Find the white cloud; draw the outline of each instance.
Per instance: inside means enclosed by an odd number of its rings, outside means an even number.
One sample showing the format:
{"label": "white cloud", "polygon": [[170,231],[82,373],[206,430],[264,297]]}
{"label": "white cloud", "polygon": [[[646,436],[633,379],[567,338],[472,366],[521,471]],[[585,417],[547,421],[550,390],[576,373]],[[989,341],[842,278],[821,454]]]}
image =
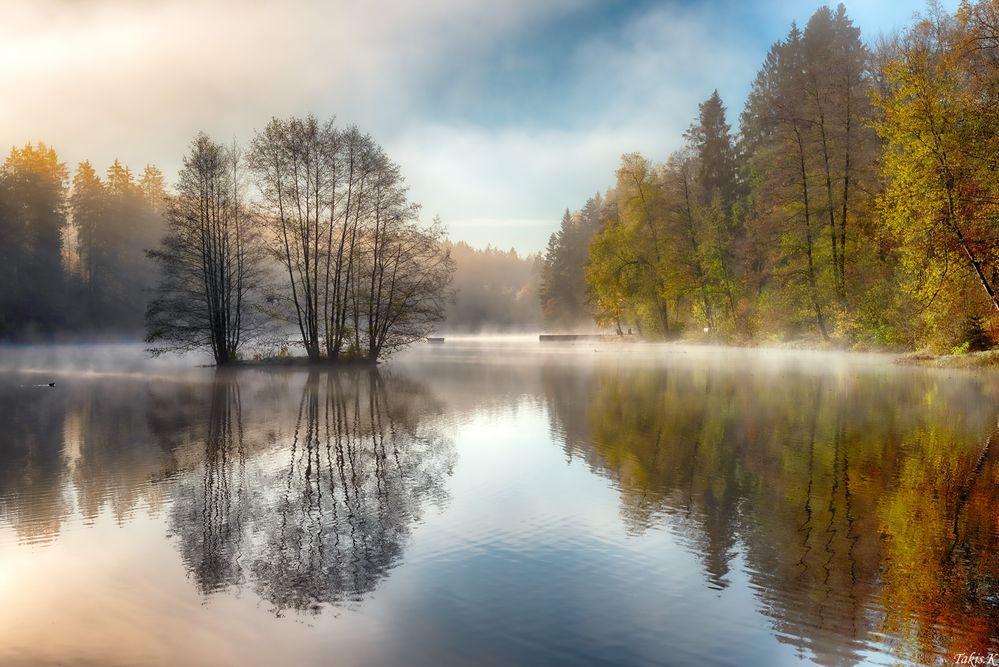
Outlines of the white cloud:
{"label": "white cloud", "polygon": [[560,10],[566,2],[546,4],[544,9],[527,0],[499,3],[464,3],[453,0],[406,1],[290,2],[198,2],[191,0],[140,2],[78,2],[43,0],[34,3],[4,4],[0,18],[0,88],[10,95],[0,109],[0,141],[8,145],[41,137],[75,160],[87,156],[103,164],[118,155],[135,164],[153,160],[176,165],[187,140],[197,128],[219,135],[244,137],[274,114],[336,112],[368,129],[383,130],[407,117],[410,101],[420,104],[420,82],[437,63],[469,49],[480,49],[542,14]]}
{"label": "white cloud", "polygon": [[[410,126],[388,145],[391,154],[403,165],[415,195],[424,201],[427,214],[440,214],[456,237],[465,238],[476,245],[514,245],[529,251],[543,251],[549,234],[557,227],[565,208],[579,209],[588,197],[613,185],[614,171],[622,153],[638,150],[660,161],[681,144],[682,134],[697,113],[697,105],[717,87],[723,90],[738,88],[755,73],[755,57],[745,57],[752,48],[734,37],[721,44],[713,41],[707,16],[677,9],[660,8],[636,18],[621,31],[579,45],[572,61],[571,109],[567,107],[563,121],[555,128],[537,127],[529,114],[521,126],[494,128],[418,123]],[[548,225],[500,224],[474,227],[458,223],[484,217],[496,220],[548,220]],[[730,118],[738,114],[741,100],[730,113]]]}

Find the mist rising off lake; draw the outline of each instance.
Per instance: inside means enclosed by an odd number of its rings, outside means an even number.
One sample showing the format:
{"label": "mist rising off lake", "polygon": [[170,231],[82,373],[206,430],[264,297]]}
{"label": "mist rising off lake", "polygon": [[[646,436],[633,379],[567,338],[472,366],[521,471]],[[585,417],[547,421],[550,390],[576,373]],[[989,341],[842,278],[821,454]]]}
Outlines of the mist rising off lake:
{"label": "mist rising off lake", "polygon": [[540,345],[527,339],[449,340],[443,345],[415,347],[376,369],[216,371],[184,363],[149,362],[127,349],[4,350],[0,368],[0,665],[68,664],[231,665],[316,664],[622,664],[729,665],[937,663],[963,653],[999,651],[999,452],[993,442],[999,413],[999,380],[987,374],[896,367],[887,356],[742,351],[650,345]]}

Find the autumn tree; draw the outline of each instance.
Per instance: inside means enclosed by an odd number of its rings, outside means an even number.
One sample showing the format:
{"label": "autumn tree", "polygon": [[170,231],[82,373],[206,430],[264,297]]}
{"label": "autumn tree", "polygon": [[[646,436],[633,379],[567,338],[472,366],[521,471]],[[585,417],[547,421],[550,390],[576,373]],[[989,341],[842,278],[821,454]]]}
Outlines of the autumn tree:
{"label": "autumn tree", "polygon": [[892,57],[885,62],[883,75],[886,86],[876,100],[881,114],[877,128],[887,145],[882,159],[886,187],[877,204],[885,232],[897,244],[905,288],[926,306],[921,310],[928,338],[944,344],[954,335],[952,328],[965,316],[999,312],[999,237],[995,232],[999,211],[999,138],[999,64],[999,41],[996,37],[999,11],[994,2],[965,3],[953,17],[936,6],[903,35]]}
{"label": "autumn tree", "polygon": [[719,324],[716,312],[724,313],[731,329],[739,328],[737,306],[739,268],[737,255],[742,241],[741,221],[737,205],[741,192],[736,149],[726,117],[726,110],[716,89],[707,100],[699,105],[698,117],[685,134],[689,147],[673,156],[667,166],[667,180],[672,186],[669,198],[683,232],[690,245],[690,264],[700,297],[703,320],[709,331],[715,331]]}
{"label": "autumn tree", "polygon": [[742,120],[745,144],[751,148],[750,167],[757,179],[757,197],[761,199],[760,214],[766,217],[782,219],[782,224],[774,225],[771,260],[778,287],[795,310],[809,310],[823,339],[829,339],[829,293],[825,269],[832,261],[824,259],[819,246],[820,221],[816,198],[816,182],[812,173],[813,142],[812,123],[805,105],[806,63],[802,32],[793,25],[785,40],[774,45],[753,85]]}
{"label": "autumn tree", "polygon": [[[734,137],[717,90],[699,105],[697,116],[684,135],[685,145],[660,164],[636,154],[625,156],[607,198],[616,205],[614,223],[602,224],[592,244],[587,279],[599,323],[616,326],[619,317],[642,319],[644,332],[667,336],[702,328],[718,339],[817,334],[824,339],[894,345],[905,340],[904,326],[914,304],[897,293],[895,244],[880,234],[874,221],[874,201],[881,184],[876,170],[882,144],[871,128],[874,111],[868,98],[883,80],[871,67],[873,60],[843,6],[819,8],[802,31],[793,24],[786,38],[773,45],[759,70],[742,113],[738,138]],[[558,250],[561,231],[551,239],[549,255]]]}
{"label": "autumn tree", "polygon": [[746,266],[753,268],[766,319],[786,322],[789,329],[807,316],[826,340],[837,333],[856,334],[850,313],[863,309],[880,286],[890,282],[891,268],[881,247],[877,245],[871,222],[872,194],[878,186],[873,168],[880,146],[869,128],[873,111],[867,101],[873,84],[869,68],[870,56],[842,5],[833,10],[823,6],[814,13],[803,32],[793,25],[785,39],[773,45],[754,82],[742,116],[740,138],[750,190],[745,205]]}
{"label": "autumn tree", "polygon": [[626,327],[633,324],[638,328],[639,335],[643,333],[643,319],[638,315],[642,308],[636,298],[641,276],[640,264],[630,240],[630,230],[622,224],[616,213],[616,207],[612,207],[612,213],[607,216],[601,229],[590,245],[589,261],[586,266],[585,274],[594,310],[594,318],[597,324],[606,327],[612,326],[618,335],[623,334]]}
{"label": "autumn tree", "polygon": [[617,172],[617,182],[608,194],[609,206],[591,246],[586,276],[598,323],[613,326],[620,332],[624,323],[633,324],[644,333],[671,338],[694,320],[714,335],[724,330],[727,335],[737,329],[737,258],[735,250],[741,237],[736,204],[740,191],[735,150],[720,97],[716,93],[700,106],[699,116],[686,135],[688,146],[672,155],[665,164],[656,164],[638,154],[625,155]]}

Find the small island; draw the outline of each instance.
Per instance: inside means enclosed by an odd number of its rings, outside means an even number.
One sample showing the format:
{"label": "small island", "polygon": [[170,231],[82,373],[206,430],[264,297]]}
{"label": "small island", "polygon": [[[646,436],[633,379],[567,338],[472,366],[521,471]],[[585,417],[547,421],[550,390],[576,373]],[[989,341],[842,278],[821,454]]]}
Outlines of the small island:
{"label": "small island", "polygon": [[[304,118],[273,119],[251,141],[249,149],[222,145],[200,132],[191,143],[178,179],[177,194],[169,199],[164,215],[168,231],[159,246],[148,253],[159,264],[161,280],[147,311],[147,340],[155,353],[209,348],[216,365],[374,364],[384,356],[431,333],[446,315],[454,266],[439,220],[424,226],[418,220],[419,207],[409,201],[402,171],[371,138],[354,127],[344,128],[310,115]],[[241,350],[249,341],[268,335],[285,336],[294,331],[306,356],[241,359]],[[256,192],[251,204],[246,192],[251,187]]]}

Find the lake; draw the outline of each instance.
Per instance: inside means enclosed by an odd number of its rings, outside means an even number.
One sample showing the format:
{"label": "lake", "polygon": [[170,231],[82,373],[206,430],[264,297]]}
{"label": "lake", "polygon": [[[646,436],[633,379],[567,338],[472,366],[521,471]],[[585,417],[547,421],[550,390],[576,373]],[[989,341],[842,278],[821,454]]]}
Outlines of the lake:
{"label": "lake", "polygon": [[457,339],[415,346],[374,370],[243,369],[219,373],[192,360],[146,360],[130,347],[4,349],[0,361],[0,665],[431,665],[592,664],[625,665],[955,664],[960,655],[999,653],[999,374],[895,366],[888,356],[739,350],[643,344],[546,344],[515,338]]}

